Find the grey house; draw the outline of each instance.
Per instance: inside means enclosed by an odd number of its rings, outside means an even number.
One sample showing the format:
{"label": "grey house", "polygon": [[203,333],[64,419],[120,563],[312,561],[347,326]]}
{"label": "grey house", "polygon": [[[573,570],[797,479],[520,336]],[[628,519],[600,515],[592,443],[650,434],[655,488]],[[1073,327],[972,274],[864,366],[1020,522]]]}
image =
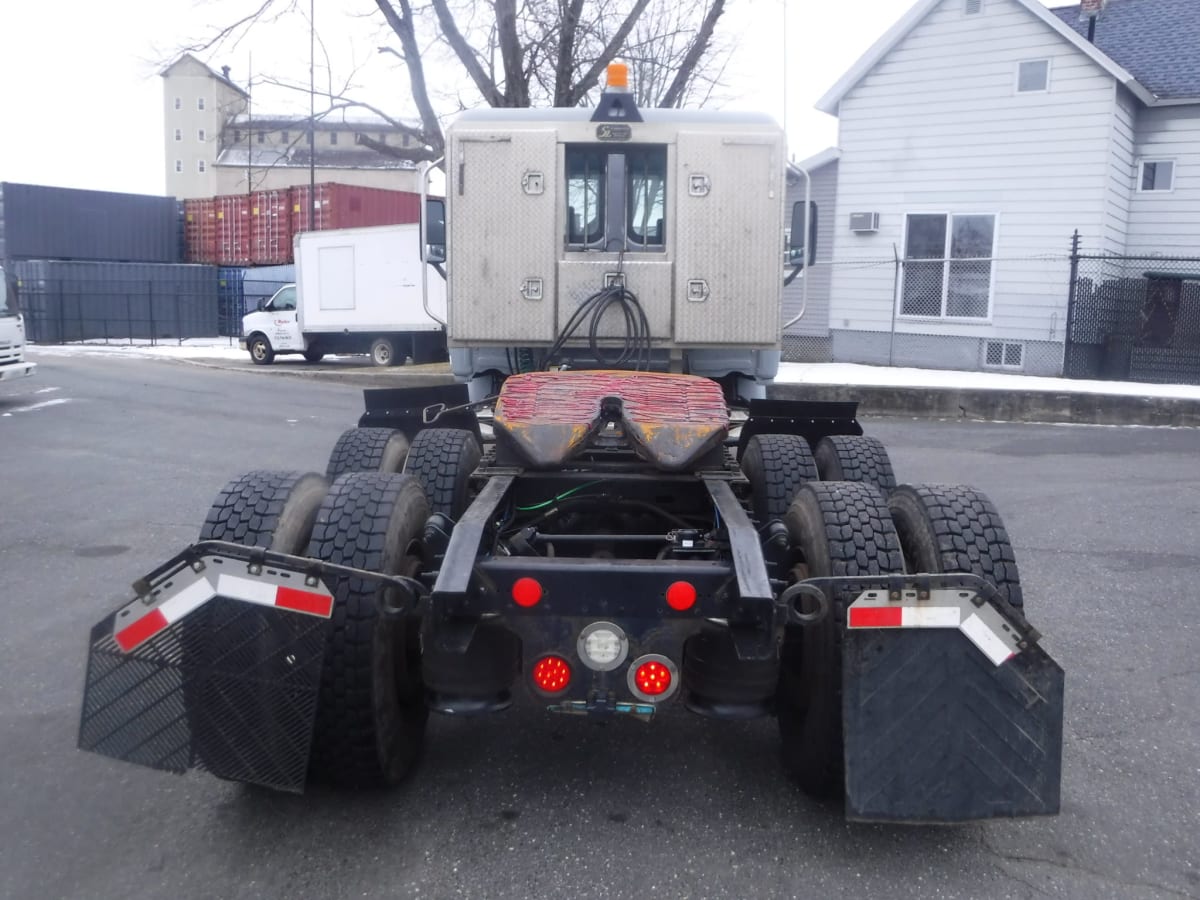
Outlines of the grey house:
{"label": "grey house", "polygon": [[[1073,230],[1079,230],[1084,251],[1094,254],[1200,256],[1200,3],[1195,0],[1111,0],[1100,14],[1091,43],[1078,5],[1050,11],[1035,0],[919,0],[816,104],[839,119],[838,149],[807,162],[815,196],[836,194],[820,208],[820,260],[809,276],[805,316],[784,331],[787,357],[975,369],[992,367],[1036,374],[1061,374],[1070,276],[1066,259]],[[804,179],[794,177],[788,200],[801,196]],[[792,286],[784,306],[795,311],[800,305]]]}

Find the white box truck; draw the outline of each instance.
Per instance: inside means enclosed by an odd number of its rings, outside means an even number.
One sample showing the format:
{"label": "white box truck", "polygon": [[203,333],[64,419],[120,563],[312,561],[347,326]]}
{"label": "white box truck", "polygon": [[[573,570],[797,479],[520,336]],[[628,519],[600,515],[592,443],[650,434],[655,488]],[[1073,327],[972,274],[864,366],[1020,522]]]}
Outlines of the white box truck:
{"label": "white box truck", "polygon": [[10,278],[0,268],[0,382],[32,375],[37,365],[24,359],[25,342],[23,319],[17,305],[17,294],[15,280]]}
{"label": "white box truck", "polygon": [[445,360],[446,283],[439,271],[422,272],[420,224],[407,224],[299,233],[294,240],[297,284],[284,286],[258,310],[243,317],[243,345],[255,364],[269,365],[278,354],[300,353],[310,362],[317,362],[326,354],[366,353],[379,366],[401,364],[409,356],[417,364]]}

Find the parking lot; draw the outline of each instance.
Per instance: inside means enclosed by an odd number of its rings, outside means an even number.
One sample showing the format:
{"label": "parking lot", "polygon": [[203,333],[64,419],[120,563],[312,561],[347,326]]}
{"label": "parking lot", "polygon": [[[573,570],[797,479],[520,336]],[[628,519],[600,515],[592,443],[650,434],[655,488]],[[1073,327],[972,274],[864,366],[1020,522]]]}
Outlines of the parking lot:
{"label": "parking lot", "polygon": [[973,483],[996,501],[1014,542],[1031,619],[1067,675],[1063,808],[1059,817],[938,828],[848,825],[836,808],[813,803],[782,773],[775,722],[715,723],[673,708],[649,724],[552,717],[530,701],[487,719],[432,718],[424,759],[412,779],[390,792],[344,793],[321,788],[297,798],[224,783],[198,773],[175,778],[75,750],[88,630],[127,596],[129,582],[195,539],[212,497],[226,481],[252,468],[323,470],[330,447],[361,413],[360,381],[385,386],[412,373],[331,368],[342,377],[279,377],[290,370],[214,369],[150,359],[47,355],[34,378],[0,387],[4,514],[0,521],[0,684],[0,740],[4,755],[0,896],[21,898],[486,897],[1158,898],[1200,896],[1200,670],[1195,610],[1200,599],[1200,430],[884,420],[863,423],[887,444],[901,481]]}

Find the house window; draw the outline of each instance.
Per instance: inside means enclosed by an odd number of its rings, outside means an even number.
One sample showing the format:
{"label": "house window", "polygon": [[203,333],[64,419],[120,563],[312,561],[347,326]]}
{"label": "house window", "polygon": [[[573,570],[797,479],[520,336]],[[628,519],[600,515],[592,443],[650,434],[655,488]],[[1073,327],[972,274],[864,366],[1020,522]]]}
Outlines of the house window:
{"label": "house window", "polygon": [[199,173],[204,173],[206,170],[206,164],[204,160],[199,160],[197,169]]}
{"label": "house window", "polygon": [[204,97],[197,97],[197,109],[203,111],[205,108],[205,101]]}
{"label": "house window", "polygon": [[182,107],[182,101],[181,97],[174,97],[174,108],[179,111]]}
{"label": "house window", "polygon": [[996,216],[988,214],[909,214],[906,219],[905,255],[900,315],[923,317],[985,319],[989,317]]}
{"label": "house window", "polygon": [[331,132],[329,137],[329,141],[330,145],[337,145],[338,141],[338,132]]}
{"label": "house window", "polygon": [[174,134],[176,142],[182,142],[182,129],[176,128]]}
{"label": "house window", "polygon": [[206,133],[205,129],[198,129],[197,135],[200,142],[204,142],[206,139]]}
{"label": "house window", "polygon": [[964,15],[975,15],[980,14],[982,10],[983,0],[964,0]]}
{"label": "house window", "polygon": [[1168,160],[1143,160],[1140,165],[1139,192],[1168,192],[1173,190],[1174,161]]}
{"label": "house window", "polygon": [[1048,90],[1048,83],[1050,63],[1048,59],[1023,61],[1018,64],[1017,79],[1017,93],[1044,92]]}
{"label": "house window", "polygon": [[182,160],[176,158],[175,163],[175,173],[182,173],[183,169],[183,165]]}
{"label": "house window", "polygon": [[1012,369],[1023,369],[1023,344],[1019,342],[989,340],[985,342],[984,366],[988,367]]}

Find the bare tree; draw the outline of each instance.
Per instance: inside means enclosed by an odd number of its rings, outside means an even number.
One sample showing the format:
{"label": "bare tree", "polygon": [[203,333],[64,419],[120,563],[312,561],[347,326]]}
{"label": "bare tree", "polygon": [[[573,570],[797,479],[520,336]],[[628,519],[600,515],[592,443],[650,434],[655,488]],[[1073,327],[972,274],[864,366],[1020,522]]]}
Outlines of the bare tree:
{"label": "bare tree", "polygon": [[[386,155],[415,161],[436,159],[445,152],[442,120],[426,68],[426,60],[440,51],[461,68],[477,99],[458,96],[442,114],[482,103],[495,107],[521,107],[533,105],[578,106],[593,101],[608,63],[620,57],[629,59],[640,106],[674,106],[706,100],[719,81],[731,49],[714,39],[727,0],[488,0],[374,0],[387,29],[378,50],[403,62],[418,122],[402,121],[370,104],[355,100],[348,80],[337,93],[330,84],[324,114],[340,109],[359,108],[379,116],[411,139],[406,148],[363,137],[363,143]],[[296,0],[257,0],[258,8],[189,50],[206,50],[239,40],[253,24],[304,9]],[[307,91],[307,86],[285,85]]]}

